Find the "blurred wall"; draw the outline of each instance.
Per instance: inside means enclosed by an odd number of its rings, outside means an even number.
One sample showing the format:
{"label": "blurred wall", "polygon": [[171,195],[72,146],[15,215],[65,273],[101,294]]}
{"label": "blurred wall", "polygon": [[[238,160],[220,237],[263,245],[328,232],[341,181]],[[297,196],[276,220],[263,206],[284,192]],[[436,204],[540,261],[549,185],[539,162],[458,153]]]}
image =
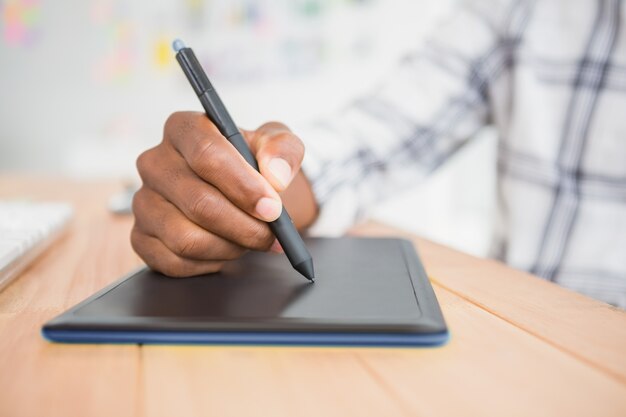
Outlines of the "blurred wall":
{"label": "blurred wall", "polygon": [[[172,0],[150,1],[95,0],[90,2],[75,0],[0,0],[0,170],[54,173],[80,178],[113,177],[136,178],[134,160],[140,151],[159,142],[163,123],[169,113],[183,109],[201,110],[171,54],[170,41],[179,36],[193,47],[238,123],[250,129],[268,120],[279,120],[295,127],[330,113],[383,77],[405,51],[419,46],[424,36],[451,6],[449,0]],[[373,210],[372,216],[477,254],[486,252],[493,202],[477,199],[493,188],[493,135],[486,133],[426,183]]]}

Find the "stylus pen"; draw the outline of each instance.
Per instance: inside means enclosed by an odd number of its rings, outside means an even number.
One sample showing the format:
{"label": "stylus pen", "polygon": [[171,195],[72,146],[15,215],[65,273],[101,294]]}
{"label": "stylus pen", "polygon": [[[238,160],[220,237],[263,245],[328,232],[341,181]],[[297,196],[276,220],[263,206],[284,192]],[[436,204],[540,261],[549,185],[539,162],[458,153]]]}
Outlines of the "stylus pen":
{"label": "stylus pen", "polygon": [[[198,97],[208,117],[216,126],[222,134],[237,150],[252,167],[259,171],[258,164],[242,135],[218,95],[198,61],[192,49],[186,46],[180,39],[173,41],[173,48],[176,52],[176,58]],[[280,216],[277,220],[269,223],[270,228],[281,245],[292,266],[309,280],[314,282],[314,270],[312,258],[284,206]]]}

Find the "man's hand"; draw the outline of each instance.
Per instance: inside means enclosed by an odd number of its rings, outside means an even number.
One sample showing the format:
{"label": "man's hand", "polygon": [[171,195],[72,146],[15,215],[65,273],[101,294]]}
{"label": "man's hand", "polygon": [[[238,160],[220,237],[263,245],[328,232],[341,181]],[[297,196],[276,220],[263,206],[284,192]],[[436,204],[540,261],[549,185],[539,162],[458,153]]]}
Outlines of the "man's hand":
{"label": "man's hand", "polygon": [[143,185],[132,200],[135,223],[131,235],[132,247],[151,268],[173,277],[189,276],[219,271],[224,262],[239,257],[248,249],[281,251],[266,222],[279,218],[282,206],[281,193],[297,227],[309,225],[316,216],[316,204],[307,181],[299,170],[304,154],[304,145],[286,126],[274,122],[265,124],[255,131],[242,131],[259,164],[261,173],[255,171],[207,118],[203,113],[181,112],[170,116],[165,125],[163,142],[139,156],[137,166]]}

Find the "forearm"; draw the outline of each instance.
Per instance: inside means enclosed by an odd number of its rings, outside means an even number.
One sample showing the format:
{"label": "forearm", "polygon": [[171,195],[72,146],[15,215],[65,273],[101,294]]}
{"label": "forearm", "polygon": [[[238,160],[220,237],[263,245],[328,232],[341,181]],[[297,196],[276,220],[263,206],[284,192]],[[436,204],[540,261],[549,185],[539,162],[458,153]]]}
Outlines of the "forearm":
{"label": "forearm", "polygon": [[[460,8],[431,37],[427,44],[407,57],[376,87],[368,94],[313,125],[296,127],[296,131],[306,146],[306,157],[303,162],[303,170],[308,177],[319,208],[319,215],[310,231],[315,234],[339,234],[368,215],[369,209],[375,204],[395,195],[403,189],[414,185],[438,167],[459,149],[491,118],[490,83],[501,75],[507,66],[498,64],[511,53],[510,48],[486,22],[493,21],[494,27],[499,27],[500,6],[491,8],[480,6],[480,16],[473,12],[474,8]],[[466,33],[458,28],[469,28],[472,35],[472,41],[468,42]]]}

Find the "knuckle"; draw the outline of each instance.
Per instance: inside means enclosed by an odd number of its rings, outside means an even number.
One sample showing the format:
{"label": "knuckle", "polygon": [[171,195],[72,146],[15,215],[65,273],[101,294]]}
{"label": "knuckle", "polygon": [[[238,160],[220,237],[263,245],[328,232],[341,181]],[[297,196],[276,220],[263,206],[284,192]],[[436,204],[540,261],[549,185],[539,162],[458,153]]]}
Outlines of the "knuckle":
{"label": "knuckle", "polygon": [[133,250],[145,261],[147,260],[144,256],[143,245],[142,243],[143,239],[143,233],[138,229],[136,225],[132,227],[130,239]]}
{"label": "knuckle", "polygon": [[139,230],[145,232],[149,232],[152,230],[158,230],[163,227],[163,213],[161,205],[155,203],[157,197],[152,191],[144,187],[143,187],[134,194],[132,201],[132,212],[135,220],[134,227]]}
{"label": "knuckle", "polygon": [[172,112],[167,118],[164,125],[165,129],[168,130],[177,124],[180,119],[182,118],[183,114],[183,112]]}
{"label": "knuckle", "polygon": [[281,129],[288,130],[288,128],[282,123],[278,121],[273,120],[265,123],[261,126],[261,129],[276,130]]}
{"label": "knuckle", "polygon": [[145,175],[150,169],[153,165],[152,162],[154,151],[154,149],[150,149],[141,153],[138,157],[136,161],[136,166],[137,170],[142,178],[143,179]]}
{"label": "knuckle", "polygon": [[186,119],[188,119],[188,112],[175,112],[170,114],[166,120],[164,126],[164,132],[169,133],[179,130],[180,126],[184,123]]}
{"label": "knuckle", "polygon": [[173,186],[179,183],[188,172],[188,168],[182,164],[180,160],[176,159],[176,155],[172,153],[168,147],[159,144],[158,146],[143,152],[138,157],[136,161],[137,170],[144,184],[150,185],[154,188],[158,188],[157,184],[167,185],[169,187]]}
{"label": "knuckle", "polygon": [[270,158],[275,156],[279,156],[285,159],[292,165],[299,165],[302,161],[304,157],[305,149],[303,142],[295,135],[288,131],[282,131],[275,134],[269,138],[267,138],[258,150],[259,155],[257,156],[261,159]]}
{"label": "knuckle", "polygon": [[162,168],[162,173],[165,183],[170,184],[178,184],[183,178],[185,174],[184,170],[177,166],[166,166]]}
{"label": "knuckle", "polygon": [[169,262],[163,267],[166,275],[175,278],[182,278],[191,276],[193,273],[191,269],[187,263],[177,258],[175,258]]}
{"label": "knuckle", "polygon": [[150,265],[150,267],[165,275],[169,277],[176,278],[180,278],[188,276],[186,273],[186,264],[182,261],[176,258],[166,261],[160,262],[156,265]]}
{"label": "knuckle", "polygon": [[305,146],[303,142],[297,137],[294,137],[297,139],[293,142],[295,149],[295,151],[301,162],[304,157],[305,151]]}
{"label": "knuckle", "polygon": [[206,192],[202,192],[191,198],[193,199],[189,209],[192,216],[193,216],[197,219],[201,219],[209,222],[218,221],[225,206],[224,202],[211,193]]}
{"label": "knuckle", "polygon": [[165,141],[175,142],[177,139],[181,140],[186,138],[194,131],[198,128],[199,124],[198,122],[199,118],[197,113],[191,112],[173,112],[167,119],[164,125],[164,132],[163,136]]}
{"label": "knuckle", "polygon": [[189,266],[186,261],[171,253],[164,253],[162,256],[158,256],[146,262],[151,268],[167,276],[176,278],[189,276]]}
{"label": "knuckle", "polygon": [[247,229],[242,236],[245,243],[245,246],[255,250],[268,250],[272,243],[273,243],[274,237],[269,228],[266,224],[259,222],[255,222],[254,225]]}
{"label": "knuckle", "polygon": [[274,134],[273,139],[276,141],[280,141],[286,143],[298,142],[299,141],[295,135],[292,132],[288,131],[281,131]]}
{"label": "knuckle", "polygon": [[188,258],[193,257],[198,254],[202,245],[202,239],[198,232],[192,231],[187,232],[178,234],[177,237],[173,243],[173,252],[179,256],[184,258]]}
{"label": "knuckle", "polygon": [[214,138],[208,137],[205,139],[199,140],[195,143],[192,157],[190,162],[196,172],[201,176],[206,176],[215,170],[215,162],[220,155],[216,150],[216,142]]}
{"label": "knuckle", "polygon": [[289,153],[293,157],[300,160],[303,158],[305,149],[303,143],[297,136],[290,132],[282,132],[277,136],[277,140],[280,140],[285,151]]}
{"label": "knuckle", "polygon": [[144,209],[146,196],[146,192],[144,187],[142,187],[133,195],[132,204],[132,209],[133,213],[137,216],[139,214],[143,213]]}

